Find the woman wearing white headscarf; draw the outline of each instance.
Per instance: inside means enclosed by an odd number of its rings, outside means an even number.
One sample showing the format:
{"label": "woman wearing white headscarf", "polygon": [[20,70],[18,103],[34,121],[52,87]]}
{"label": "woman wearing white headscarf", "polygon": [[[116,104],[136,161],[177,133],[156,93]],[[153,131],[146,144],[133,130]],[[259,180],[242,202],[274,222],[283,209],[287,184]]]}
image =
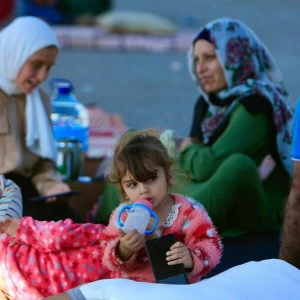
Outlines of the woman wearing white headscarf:
{"label": "woman wearing white headscarf", "polygon": [[61,180],[55,166],[56,152],[50,120],[50,105],[49,98],[39,89],[39,85],[46,80],[51,68],[55,63],[59,52],[59,45],[56,35],[47,23],[35,17],[21,17],[16,19],[0,32],[0,174],[14,181],[20,186],[23,196],[24,206],[24,215],[29,215],[41,220],[55,220],[70,217],[75,217],[69,207],[64,203],[32,203],[28,200],[35,195],[48,195],[70,191],[69,186]]}

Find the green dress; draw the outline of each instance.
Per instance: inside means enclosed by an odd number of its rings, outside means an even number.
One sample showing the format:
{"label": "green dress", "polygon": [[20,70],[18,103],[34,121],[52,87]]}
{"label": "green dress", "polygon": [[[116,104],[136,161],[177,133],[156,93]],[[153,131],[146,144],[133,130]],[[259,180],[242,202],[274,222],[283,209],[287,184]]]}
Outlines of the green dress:
{"label": "green dress", "polygon": [[[210,146],[205,146],[198,144],[189,145],[179,156],[177,164],[182,169],[178,173],[175,185],[171,188],[171,192],[184,194],[197,200],[203,204],[222,236],[235,236],[249,232],[262,232],[279,230],[283,215],[283,209],[289,190],[289,177],[280,162],[276,161],[276,168],[264,182],[259,179],[257,167],[266,155],[270,154],[274,137],[270,120],[266,113],[250,114],[242,104],[238,104],[230,116],[228,125],[220,137]],[[119,203],[118,193],[115,187],[107,185],[103,195],[103,200],[96,215],[96,221],[106,224],[112,211]],[[181,172],[189,174],[189,179],[182,179]]]}

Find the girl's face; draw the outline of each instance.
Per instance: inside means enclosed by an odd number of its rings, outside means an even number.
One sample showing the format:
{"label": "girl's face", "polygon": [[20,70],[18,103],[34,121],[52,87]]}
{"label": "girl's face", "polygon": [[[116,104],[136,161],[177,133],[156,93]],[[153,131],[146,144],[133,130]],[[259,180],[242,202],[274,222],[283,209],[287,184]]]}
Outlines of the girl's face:
{"label": "girl's face", "polygon": [[38,51],[29,58],[24,64],[19,72],[15,81],[18,86],[25,94],[30,93],[34,89],[40,84],[45,81],[48,76],[49,72],[51,68],[55,63],[59,52],[56,47],[52,46],[53,47],[48,47]]}
{"label": "girl's face", "polygon": [[121,183],[123,190],[132,203],[136,202],[142,198],[148,199],[153,205],[153,210],[157,210],[161,205],[167,199],[168,193],[168,188],[173,176],[171,170],[167,178],[163,168],[161,167],[157,167],[158,172],[156,177],[150,179],[145,182],[140,182],[134,179],[131,175],[127,173],[122,179]]}
{"label": "girl's face", "polygon": [[215,50],[214,45],[205,40],[201,39],[195,42],[194,49],[194,61],[196,73],[198,77],[201,86],[204,92],[209,93],[214,93],[218,92],[227,87],[227,84],[223,70]]}

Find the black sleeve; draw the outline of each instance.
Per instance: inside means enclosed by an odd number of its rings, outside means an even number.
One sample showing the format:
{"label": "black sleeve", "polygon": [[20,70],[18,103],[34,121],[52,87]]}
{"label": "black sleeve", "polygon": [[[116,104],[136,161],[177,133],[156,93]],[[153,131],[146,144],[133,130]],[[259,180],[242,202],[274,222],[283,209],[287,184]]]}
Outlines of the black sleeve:
{"label": "black sleeve", "polygon": [[249,95],[244,97],[241,101],[241,102],[245,107],[250,114],[255,115],[262,112],[266,114],[268,117],[272,117],[273,108],[271,102],[265,97],[261,95],[255,94],[251,94]]}
{"label": "black sleeve", "polygon": [[202,96],[200,96],[197,101],[194,108],[193,121],[189,136],[197,139],[200,141],[202,141],[202,137],[201,124],[204,117],[207,111],[208,106],[206,102]]}

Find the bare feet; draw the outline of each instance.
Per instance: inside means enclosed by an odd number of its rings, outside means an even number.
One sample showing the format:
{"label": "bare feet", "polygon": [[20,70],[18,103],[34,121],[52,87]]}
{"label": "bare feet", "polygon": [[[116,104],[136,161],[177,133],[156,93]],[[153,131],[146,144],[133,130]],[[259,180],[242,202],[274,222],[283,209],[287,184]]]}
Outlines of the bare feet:
{"label": "bare feet", "polygon": [[263,160],[259,166],[258,169],[259,176],[262,181],[266,180],[271,173],[274,169],[276,167],[276,163],[273,159],[271,155],[267,155]]}

